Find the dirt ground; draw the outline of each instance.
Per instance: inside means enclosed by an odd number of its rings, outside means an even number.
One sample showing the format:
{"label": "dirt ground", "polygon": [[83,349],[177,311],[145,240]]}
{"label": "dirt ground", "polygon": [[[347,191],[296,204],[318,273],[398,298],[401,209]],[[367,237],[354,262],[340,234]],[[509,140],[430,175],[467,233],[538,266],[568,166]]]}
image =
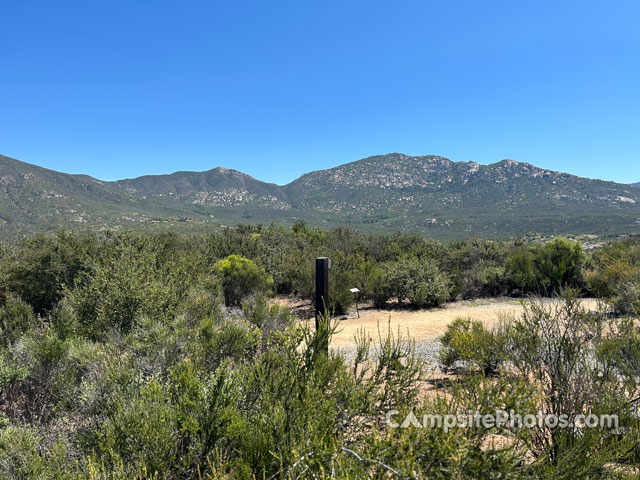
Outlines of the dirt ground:
{"label": "dirt ground", "polygon": [[[418,342],[425,340],[433,341],[443,334],[449,324],[459,317],[470,318],[481,321],[488,327],[503,319],[521,315],[524,309],[522,301],[510,299],[484,299],[471,301],[462,301],[446,304],[443,308],[420,310],[379,310],[369,307],[361,310],[359,319],[355,310],[338,320],[338,329],[332,340],[332,347],[348,347],[353,346],[353,337],[361,327],[374,336],[374,341],[378,334],[378,323],[382,332],[387,331],[387,324],[390,320],[392,332],[397,332],[399,327],[403,334],[407,334]],[[596,299],[585,299],[583,305],[587,308],[592,309],[596,307]],[[553,300],[544,300],[549,304]]]}
{"label": "dirt ground", "polygon": [[[448,324],[460,317],[467,317],[481,321],[488,326],[508,317],[521,315],[524,308],[521,300],[510,298],[498,298],[451,302],[441,308],[417,310],[399,309],[376,309],[369,305],[365,305],[360,308],[360,319],[354,309],[350,310],[347,315],[336,319],[337,325],[337,330],[331,341],[331,348],[349,349],[354,347],[354,336],[362,327],[374,341],[378,339],[378,325],[384,337],[389,321],[393,333],[397,332],[399,327],[403,335],[407,334],[415,340],[417,344],[435,342],[439,336],[443,334]],[[278,299],[279,303],[286,304],[302,318],[310,318],[313,314],[313,310],[308,302],[296,302],[283,297]],[[596,299],[583,299],[583,305],[589,309],[595,309],[597,305]],[[555,300],[545,299],[540,301],[550,304]]]}

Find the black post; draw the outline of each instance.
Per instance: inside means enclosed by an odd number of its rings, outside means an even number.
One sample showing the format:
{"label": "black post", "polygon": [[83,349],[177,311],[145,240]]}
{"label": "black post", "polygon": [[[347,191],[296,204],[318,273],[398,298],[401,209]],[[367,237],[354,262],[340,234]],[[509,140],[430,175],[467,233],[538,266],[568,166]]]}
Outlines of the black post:
{"label": "black post", "polygon": [[328,354],[329,305],[329,259],[326,257],[316,258],[316,296],[315,307],[316,311],[315,320],[316,330],[320,344],[320,348]]}

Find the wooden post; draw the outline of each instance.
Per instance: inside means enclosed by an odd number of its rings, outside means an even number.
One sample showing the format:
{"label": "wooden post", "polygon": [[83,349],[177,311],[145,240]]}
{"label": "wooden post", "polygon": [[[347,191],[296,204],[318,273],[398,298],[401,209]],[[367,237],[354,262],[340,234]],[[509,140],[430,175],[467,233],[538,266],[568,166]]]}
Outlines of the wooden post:
{"label": "wooden post", "polygon": [[329,259],[326,257],[320,257],[316,259],[316,285],[315,308],[316,311],[315,318],[316,331],[320,342],[320,349],[328,354],[328,340],[329,318]]}

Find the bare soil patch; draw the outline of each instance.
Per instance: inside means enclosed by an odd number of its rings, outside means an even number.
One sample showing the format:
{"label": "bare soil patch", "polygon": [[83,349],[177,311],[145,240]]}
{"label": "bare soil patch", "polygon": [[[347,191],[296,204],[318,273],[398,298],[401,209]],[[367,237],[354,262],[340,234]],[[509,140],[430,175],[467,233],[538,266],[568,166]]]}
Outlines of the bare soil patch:
{"label": "bare soil patch", "polygon": [[[548,299],[521,300],[510,298],[492,298],[448,303],[441,308],[416,310],[400,308],[377,309],[368,304],[360,307],[360,319],[354,309],[350,310],[347,315],[336,318],[337,329],[331,340],[330,348],[343,351],[348,355],[355,346],[354,337],[361,328],[375,342],[379,339],[378,331],[384,339],[389,325],[394,334],[398,331],[416,341],[417,349],[428,356],[432,356],[438,349],[438,337],[444,333],[448,325],[458,317],[471,318],[482,322],[487,326],[491,326],[504,319],[523,314],[524,306],[532,301],[554,304],[558,300]],[[278,297],[277,302],[289,306],[294,314],[304,321],[308,321],[313,317],[314,311],[310,302],[288,297]],[[591,311],[597,307],[596,299],[588,298],[583,300],[583,305]]]}

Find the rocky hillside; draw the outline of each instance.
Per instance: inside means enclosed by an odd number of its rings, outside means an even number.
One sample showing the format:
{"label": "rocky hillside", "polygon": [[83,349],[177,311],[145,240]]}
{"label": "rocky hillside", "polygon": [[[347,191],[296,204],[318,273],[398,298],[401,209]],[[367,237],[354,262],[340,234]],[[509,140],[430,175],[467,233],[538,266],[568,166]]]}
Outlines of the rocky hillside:
{"label": "rocky hillside", "polygon": [[203,172],[178,172],[168,175],[152,175],[114,182],[113,185],[130,195],[134,195],[172,206],[195,205],[210,207],[235,207],[243,205],[253,205],[285,210],[291,208],[280,186],[259,181],[237,170],[218,168]]}
{"label": "rocky hillside", "polygon": [[443,238],[471,236],[506,237],[517,235],[590,234],[605,236],[640,233],[640,189],[631,186],[573,176],[510,160],[484,165],[471,162],[455,162],[440,156],[409,156],[396,153],[368,158],[329,169],[311,172],[284,186],[262,182],[235,170],[217,168],[204,172],[178,172],[168,175],[155,175],[114,182],[102,182],[87,176],[64,174],[0,156],[0,237],[9,238],[25,233],[56,228],[116,228],[138,230],[173,228],[190,231],[205,231],[218,226],[239,223],[291,223],[299,218],[320,226],[346,225],[372,232],[408,230]]}
{"label": "rocky hillside", "polygon": [[330,169],[306,174],[285,187],[290,203],[299,209],[324,212],[327,216],[351,223],[373,224],[391,229],[409,229],[437,234],[449,231],[454,236],[479,234],[494,236],[506,233],[527,235],[533,232],[590,231],[604,232],[610,229],[637,230],[640,217],[640,191],[625,185],[583,178],[539,168],[529,164],[506,160],[489,165],[481,165],[471,162],[455,162],[440,156],[413,157],[401,154],[390,154],[365,159]]}

